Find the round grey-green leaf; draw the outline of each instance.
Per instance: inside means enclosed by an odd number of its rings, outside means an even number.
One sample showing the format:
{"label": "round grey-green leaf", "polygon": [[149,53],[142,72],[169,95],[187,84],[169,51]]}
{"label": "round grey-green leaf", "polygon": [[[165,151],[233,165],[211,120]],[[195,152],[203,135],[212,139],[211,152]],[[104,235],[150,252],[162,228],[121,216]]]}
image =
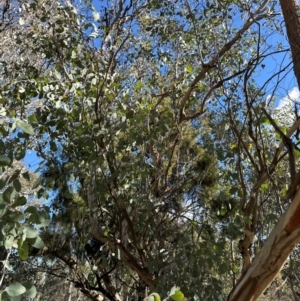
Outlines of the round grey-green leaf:
{"label": "round grey-green leaf", "polygon": [[37,238],[27,238],[26,240],[29,244],[38,249],[43,249],[44,247],[45,246],[43,240],[39,237],[35,237]]}
{"label": "round grey-green leaf", "polygon": [[22,295],[17,296],[13,297],[8,295],[7,292],[3,292],[1,296],[0,294],[0,300],[3,301],[20,301],[22,299]]}
{"label": "round grey-green leaf", "polygon": [[38,235],[38,231],[36,229],[29,227],[27,228],[26,229],[26,237],[29,238],[36,238]]}
{"label": "round grey-green leaf", "polygon": [[5,290],[9,296],[13,297],[21,295],[26,292],[26,288],[21,284],[19,282],[15,282],[11,284],[5,289]]}
{"label": "round grey-green leaf", "polygon": [[6,238],[6,239],[4,243],[4,246],[7,250],[12,248],[12,246],[14,242],[14,238],[13,236],[9,236],[7,237]]}
{"label": "round grey-green leaf", "polygon": [[26,295],[30,298],[35,298],[37,293],[35,286],[34,287],[33,283],[27,282],[25,283],[23,283],[23,284],[26,289]]}

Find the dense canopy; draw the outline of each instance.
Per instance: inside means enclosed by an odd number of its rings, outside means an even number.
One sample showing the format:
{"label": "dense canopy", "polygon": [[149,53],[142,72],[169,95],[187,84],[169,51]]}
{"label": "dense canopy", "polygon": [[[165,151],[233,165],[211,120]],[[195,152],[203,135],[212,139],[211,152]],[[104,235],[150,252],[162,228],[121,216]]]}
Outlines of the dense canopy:
{"label": "dense canopy", "polygon": [[300,240],[299,138],[300,134],[299,102],[300,68],[300,30],[299,7],[296,0],[267,1],[227,0],[122,0],[100,1],[4,0],[0,5],[0,300],[106,300],[117,301],[138,300],[211,301],[298,300],[300,293],[300,256],[298,244]]}

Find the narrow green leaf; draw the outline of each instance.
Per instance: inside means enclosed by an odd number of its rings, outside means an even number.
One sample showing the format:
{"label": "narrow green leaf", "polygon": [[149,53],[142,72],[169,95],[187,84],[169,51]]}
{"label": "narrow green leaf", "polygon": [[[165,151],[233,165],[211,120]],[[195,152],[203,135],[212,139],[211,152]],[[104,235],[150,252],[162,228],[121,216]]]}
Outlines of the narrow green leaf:
{"label": "narrow green leaf", "polygon": [[18,253],[21,260],[26,260],[28,257],[28,245],[27,241],[24,241],[20,238],[18,242]]}

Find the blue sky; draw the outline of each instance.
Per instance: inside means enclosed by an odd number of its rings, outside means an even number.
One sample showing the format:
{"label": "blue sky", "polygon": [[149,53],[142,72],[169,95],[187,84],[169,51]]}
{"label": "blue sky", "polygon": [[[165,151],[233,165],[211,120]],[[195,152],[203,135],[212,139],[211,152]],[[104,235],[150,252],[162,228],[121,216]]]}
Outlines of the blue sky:
{"label": "blue sky", "polygon": [[[299,97],[299,93],[292,68],[291,64],[285,73],[274,78],[266,85],[267,95],[273,95],[276,100],[272,107],[280,107],[288,102],[288,94],[295,100]],[[267,57],[263,62],[264,67],[258,67],[255,75],[255,79],[258,84],[262,85],[266,82],[283,67],[289,64],[291,60],[289,53],[278,53]],[[285,36],[285,29],[284,27],[282,33],[278,33],[278,31],[270,32],[268,39],[266,42],[270,47],[275,45],[281,43],[283,48],[289,48],[288,42]],[[24,163],[31,171],[35,171],[42,161],[41,158],[37,156],[35,151],[28,151],[24,159]],[[97,10],[102,6],[107,6],[107,1],[92,1],[96,10]],[[261,29],[265,34],[268,29],[266,26],[264,29],[264,23],[261,23]],[[277,84],[276,90],[274,94],[274,87]],[[99,45],[99,40],[95,43]],[[280,83],[278,85],[278,79],[280,79]],[[280,15],[278,18],[282,18]]]}

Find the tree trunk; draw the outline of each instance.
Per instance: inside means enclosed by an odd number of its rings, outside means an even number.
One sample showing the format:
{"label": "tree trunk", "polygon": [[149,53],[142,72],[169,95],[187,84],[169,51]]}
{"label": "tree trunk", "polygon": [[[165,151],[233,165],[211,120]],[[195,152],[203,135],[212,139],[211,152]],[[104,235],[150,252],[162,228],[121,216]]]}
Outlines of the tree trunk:
{"label": "tree trunk", "polygon": [[283,216],[281,216],[278,223],[270,235],[263,247],[254,259],[252,263],[237,284],[228,297],[228,301],[255,301],[269,285],[280,270],[296,244],[300,242],[300,188],[296,194],[291,204]]}
{"label": "tree trunk", "polygon": [[[281,216],[278,222],[261,250],[254,259],[252,263],[242,276],[226,300],[231,301],[253,301],[257,299],[269,285],[280,270],[293,249],[300,241],[300,189],[299,187],[292,198],[292,202],[285,214]],[[291,49],[294,72],[300,89],[300,7],[296,0],[280,0],[283,15],[286,26],[287,34]],[[300,126],[299,121],[296,121],[289,134],[295,131]],[[299,183],[291,183],[291,187],[298,187]]]}
{"label": "tree trunk", "polygon": [[291,49],[293,64],[294,72],[298,83],[299,89],[300,87],[300,31],[300,7],[297,0],[280,0],[280,3],[285,23],[286,27],[287,35]]}

